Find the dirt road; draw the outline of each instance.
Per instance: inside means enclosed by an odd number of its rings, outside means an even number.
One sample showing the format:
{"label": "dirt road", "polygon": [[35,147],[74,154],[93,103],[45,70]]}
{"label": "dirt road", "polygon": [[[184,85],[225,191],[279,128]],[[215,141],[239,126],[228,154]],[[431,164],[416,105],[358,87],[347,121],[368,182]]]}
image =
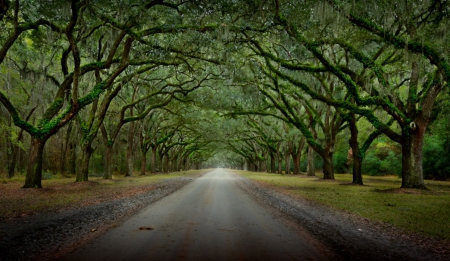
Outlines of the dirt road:
{"label": "dirt road", "polygon": [[205,175],[165,198],[149,206],[120,225],[111,229],[95,240],[68,254],[63,260],[244,260],[327,260],[320,246],[306,233],[291,229],[269,211],[257,203],[237,186],[235,176],[223,170],[219,169]]}

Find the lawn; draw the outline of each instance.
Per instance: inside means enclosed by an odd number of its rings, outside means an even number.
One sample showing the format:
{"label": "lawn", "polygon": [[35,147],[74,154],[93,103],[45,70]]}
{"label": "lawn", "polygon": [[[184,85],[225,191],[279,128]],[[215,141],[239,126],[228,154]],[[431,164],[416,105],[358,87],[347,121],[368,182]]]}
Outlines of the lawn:
{"label": "lawn", "polygon": [[257,181],[295,197],[300,197],[363,217],[372,220],[386,222],[403,229],[437,237],[450,239],[450,182],[425,180],[428,190],[400,189],[401,181],[398,177],[393,176],[379,177],[363,176],[365,186],[357,186],[349,184],[352,178],[350,174],[335,174],[336,181],[323,180],[317,177],[307,177],[303,175],[286,175],[240,171],[235,171],[240,175]]}
{"label": "lawn", "polygon": [[12,179],[0,178],[0,221],[22,216],[35,214],[46,211],[50,211],[54,212],[66,209],[96,204],[118,198],[129,197],[154,190],[156,183],[165,179],[170,179],[180,177],[193,177],[207,172],[211,170],[191,170],[166,174],[160,174],[141,176],[137,173],[132,177],[125,177],[122,175],[114,175],[112,180],[105,180],[100,177],[91,177],[89,182],[81,182],[75,183],[75,177],[54,176],[50,179],[42,181],[43,189],[23,189],[24,180],[24,176],[17,176]]}

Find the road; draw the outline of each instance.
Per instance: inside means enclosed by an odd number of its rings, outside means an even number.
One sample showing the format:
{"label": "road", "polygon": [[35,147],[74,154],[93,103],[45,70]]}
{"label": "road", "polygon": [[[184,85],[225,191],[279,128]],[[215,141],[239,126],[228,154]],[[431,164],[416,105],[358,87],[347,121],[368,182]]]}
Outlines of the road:
{"label": "road", "polygon": [[217,169],[195,180],[176,192],[147,207],[120,225],[111,229],[91,242],[68,254],[63,260],[222,260],[326,260],[326,257],[309,236],[297,230],[291,229],[273,214],[254,200],[238,187],[236,177],[222,169]]}

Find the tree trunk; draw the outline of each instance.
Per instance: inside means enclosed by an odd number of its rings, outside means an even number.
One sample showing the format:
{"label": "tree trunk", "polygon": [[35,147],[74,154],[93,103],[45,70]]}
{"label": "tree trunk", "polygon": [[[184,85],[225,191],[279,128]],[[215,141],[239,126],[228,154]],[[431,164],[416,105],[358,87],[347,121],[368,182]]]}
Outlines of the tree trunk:
{"label": "tree trunk", "polygon": [[111,145],[112,146],[107,145],[106,147],[105,145],[105,166],[103,178],[106,179],[112,179],[112,162],[113,146]]}
{"label": "tree trunk", "polygon": [[77,159],[76,150],[76,143],[74,142],[70,143],[71,155],[69,163],[69,173],[72,174],[76,174],[76,157]]}
{"label": "tree trunk", "polygon": [[134,166],[133,152],[134,138],[134,122],[130,122],[130,126],[128,132],[128,137],[127,156],[127,171],[125,175],[126,177],[130,177],[133,176]]}
{"label": "tree trunk", "polygon": [[47,139],[39,139],[33,137],[31,140],[30,150],[29,152],[27,170],[25,182],[23,188],[42,188],[41,179],[42,181],[42,175],[43,153],[44,149]]}
{"label": "tree trunk", "polygon": [[152,173],[156,173],[156,155],[157,147],[155,146],[153,147],[152,148],[151,163],[151,171]]}
{"label": "tree trunk", "polygon": [[307,159],[307,176],[315,176],[315,168],[314,155],[314,151],[312,147],[310,146],[308,146]]}
{"label": "tree trunk", "polygon": [[271,173],[275,173],[276,172],[275,163],[275,157],[273,152],[270,152],[270,171]]}
{"label": "tree trunk", "polygon": [[11,148],[12,152],[11,155],[11,159],[8,166],[8,172],[7,177],[10,178],[14,177],[15,172],[15,168],[17,160],[17,155],[20,148],[16,145],[11,144]]}
{"label": "tree trunk", "polygon": [[281,174],[282,174],[282,159],[283,161],[282,157],[283,158],[281,153],[279,152],[277,152],[278,166],[278,173]]}
{"label": "tree trunk", "polygon": [[300,157],[297,153],[293,155],[292,154],[293,161],[293,165],[294,169],[293,170],[293,174],[299,174],[300,172]]}
{"label": "tree trunk", "polygon": [[285,174],[290,174],[290,152],[287,150],[285,154]]}
{"label": "tree trunk", "polygon": [[76,182],[81,182],[88,181],[89,171],[90,160],[92,156],[93,151],[94,151],[91,146],[91,142],[85,142],[82,146],[82,155],[81,159],[80,168],[78,172],[77,170],[76,177]]}
{"label": "tree trunk", "polygon": [[358,130],[356,124],[356,115],[353,113],[351,113],[351,118],[349,121],[349,127],[351,132],[351,136],[349,142],[350,145],[352,150],[353,168],[353,178],[352,183],[354,184],[363,185],[362,172],[362,162],[363,158],[360,151],[358,140]]}
{"label": "tree trunk", "polygon": [[333,158],[332,159],[333,152],[329,150],[327,151],[325,151],[323,156],[322,156],[324,163],[323,168],[323,172],[324,176],[323,179],[335,179],[334,177]]}
{"label": "tree trunk", "polygon": [[71,135],[72,127],[72,122],[70,122],[68,127],[67,130],[64,144],[61,145],[65,147],[63,148],[60,161],[61,161],[60,168],[60,173],[63,174],[66,172],[66,157],[69,146],[69,140]]}
{"label": "tree trunk", "polygon": [[145,175],[145,171],[147,167],[147,151],[145,150],[141,150],[141,174],[139,175],[143,176]]}
{"label": "tree trunk", "polygon": [[411,188],[426,189],[423,178],[422,160],[422,156],[423,140],[425,131],[425,127],[418,124],[417,123],[416,130],[412,132],[406,133],[409,130],[403,131],[402,148],[402,188]]}

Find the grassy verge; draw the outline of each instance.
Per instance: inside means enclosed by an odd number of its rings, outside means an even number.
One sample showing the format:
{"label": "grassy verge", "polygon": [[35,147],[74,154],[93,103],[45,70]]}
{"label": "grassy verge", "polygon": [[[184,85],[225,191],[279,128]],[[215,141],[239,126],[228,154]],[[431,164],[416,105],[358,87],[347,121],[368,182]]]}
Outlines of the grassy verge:
{"label": "grassy verge", "polygon": [[296,197],[300,197],[363,217],[372,220],[386,222],[403,229],[432,236],[450,239],[450,182],[426,181],[429,191],[406,189],[399,189],[402,180],[394,176],[382,177],[363,176],[365,186],[348,185],[351,181],[351,174],[336,174],[336,181],[327,181],[313,177],[312,178],[301,175],[285,175],[240,171],[236,171],[238,174]]}
{"label": "grassy verge", "polygon": [[113,176],[113,180],[105,180],[99,177],[93,177],[87,182],[74,183],[75,177],[66,177],[56,176],[51,179],[42,181],[43,189],[22,189],[24,182],[24,176],[15,177],[12,179],[0,178],[0,221],[15,217],[25,216],[47,211],[59,211],[59,210],[96,204],[118,198],[133,196],[153,190],[157,182],[167,179],[182,177],[193,177],[207,172],[211,170],[192,170],[166,174],[160,174],[141,176],[137,173],[133,177]]}

